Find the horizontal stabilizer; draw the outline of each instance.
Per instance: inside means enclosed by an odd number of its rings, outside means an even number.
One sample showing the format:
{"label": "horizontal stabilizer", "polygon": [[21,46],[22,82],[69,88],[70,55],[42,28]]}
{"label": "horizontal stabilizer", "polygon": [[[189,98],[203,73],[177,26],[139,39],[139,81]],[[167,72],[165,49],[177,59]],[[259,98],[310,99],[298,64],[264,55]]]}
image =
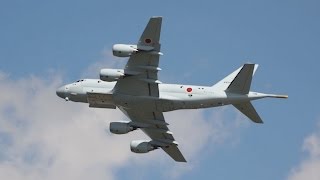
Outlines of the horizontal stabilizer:
{"label": "horizontal stabilizer", "polygon": [[233,104],[234,108],[235,107],[241,112],[254,122],[257,123],[263,123],[262,119],[260,117],[251,103],[252,102],[245,102],[243,103],[237,104]]}

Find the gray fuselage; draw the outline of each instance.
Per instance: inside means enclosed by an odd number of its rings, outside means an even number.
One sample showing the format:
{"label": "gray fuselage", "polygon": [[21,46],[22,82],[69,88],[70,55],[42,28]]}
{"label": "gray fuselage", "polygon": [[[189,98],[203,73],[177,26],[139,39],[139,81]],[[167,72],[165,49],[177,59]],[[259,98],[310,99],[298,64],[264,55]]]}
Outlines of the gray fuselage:
{"label": "gray fuselage", "polygon": [[159,84],[159,97],[141,96],[136,96],[112,93],[117,82],[107,82],[96,79],[85,79],[60,87],[57,91],[58,96],[67,100],[78,102],[88,103],[88,93],[110,94],[112,98],[109,103],[119,107],[140,109],[147,110],[153,110],[163,112],[181,109],[193,109],[213,107],[244,102],[247,101],[268,97],[268,95],[254,92],[250,92],[244,95],[231,93],[224,91],[215,89],[209,86],[180,85],[178,84]]}

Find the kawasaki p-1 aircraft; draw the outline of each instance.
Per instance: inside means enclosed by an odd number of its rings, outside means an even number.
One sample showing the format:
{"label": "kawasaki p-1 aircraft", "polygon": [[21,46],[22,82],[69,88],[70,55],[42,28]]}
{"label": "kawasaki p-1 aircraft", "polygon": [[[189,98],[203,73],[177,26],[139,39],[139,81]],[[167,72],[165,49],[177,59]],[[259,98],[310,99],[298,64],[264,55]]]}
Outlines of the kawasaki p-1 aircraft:
{"label": "kawasaki p-1 aircraft", "polygon": [[163,150],[176,161],[181,162],[186,162],[186,160],[178,148],[178,144],[175,140],[172,133],[168,128],[169,124],[165,121],[163,113],[180,109],[193,109],[214,107],[226,105],[232,105],[254,122],[257,123],[263,123],[250,101],[267,97],[278,98],[287,98],[287,95],[279,95],[259,93],[250,91],[251,82],[258,65],[254,64],[245,64],[241,67],[214,85],[212,86],[201,86],[174,84],[163,84],[158,78],[159,67],[160,47],[160,36],[162,17],[152,17],[149,21],[137,44],[138,45],[117,44],[113,46],[113,55],[119,57],[129,57],[128,61],[124,69],[102,69],[100,72],[100,79],[83,79],[67,85],[60,87],[56,92],[58,96],[68,101],[88,103],[89,107],[98,108],[109,108],[114,109],[118,108],[132,121],[127,121],[111,122],[109,127],[111,132],[115,134],[125,134],[136,129],[140,129],[152,139],[150,140],[136,140],[131,142],[130,146],[132,152],[139,153],[145,153],[160,148]]}

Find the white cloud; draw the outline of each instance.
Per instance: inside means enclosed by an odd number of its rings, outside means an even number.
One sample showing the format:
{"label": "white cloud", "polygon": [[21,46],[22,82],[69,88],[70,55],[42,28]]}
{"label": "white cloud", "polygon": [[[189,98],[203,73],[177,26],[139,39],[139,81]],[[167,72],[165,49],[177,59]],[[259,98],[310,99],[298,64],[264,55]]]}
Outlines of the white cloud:
{"label": "white cloud", "polygon": [[290,180],[306,180],[304,179],[311,180],[319,180],[320,178],[320,125],[316,133],[314,133],[309,136],[304,140],[303,149],[304,151],[308,153],[308,157],[303,160],[298,166],[292,169],[290,174],[288,178]]}
{"label": "white cloud", "polygon": [[[147,167],[157,161],[157,168],[167,165],[165,169],[171,178],[178,177],[200,163],[201,153],[208,148],[212,151],[213,145],[224,142],[231,134],[231,130],[239,127],[238,121],[229,121],[224,112],[229,108],[215,109],[211,115],[202,110],[179,111],[164,114],[170,124],[169,128],[173,131],[181,149],[189,163],[176,163],[160,150],[141,155],[135,154],[130,151],[129,144],[131,140],[149,138],[140,131],[135,131],[126,135],[115,135],[105,132],[106,125],[110,122],[126,119],[119,110],[90,109],[87,104],[65,102],[55,95],[56,88],[62,84],[62,78],[58,75],[54,75],[49,79],[33,76],[13,80],[6,73],[0,73],[0,179],[7,179],[16,180],[25,179],[35,180],[40,179],[44,180],[59,179],[117,179],[114,172],[119,168],[128,166],[137,167]],[[135,178],[139,179],[142,174],[137,174]]]}
{"label": "white cloud", "polygon": [[[239,134],[238,130],[250,123],[244,116],[238,113],[234,113],[234,109],[226,107],[222,108],[204,110],[182,110],[165,113],[165,117],[169,125],[170,130],[174,133],[175,138],[179,143],[179,149],[181,150],[188,162],[186,163],[177,163],[171,160],[169,156],[162,151],[155,151],[150,153],[149,160],[145,161],[141,161],[141,157],[136,156],[134,159],[134,164],[147,168],[151,162],[157,161],[158,166],[162,168],[164,179],[173,179],[178,178],[185,173],[191,171],[196,167],[201,166],[201,161],[205,158],[203,154],[208,155],[214,155],[213,150],[221,144],[226,142],[233,143],[238,140],[235,135]],[[141,174],[139,173],[132,179],[142,179]]]}
{"label": "white cloud", "polygon": [[[0,98],[0,106],[1,144],[0,179],[62,179],[88,179],[88,177],[98,179],[103,178],[111,179],[111,173],[105,172],[105,167],[112,166],[116,167],[129,157],[129,149],[105,136],[111,136],[104,133],[104,121],[112,119],[117,120],[123,118],[119,112],[109,113],[105,116],[105,111],[89,109],[86,105],[81,104],[65,103],[56,97],[55,90],[61,80],[53,77],[52,82],[43,80],[36,77],[29,77],[14,81],[2,78],[0,88],[2,92]],[[114,157],[114,153],[120,153],[123,155]]]}

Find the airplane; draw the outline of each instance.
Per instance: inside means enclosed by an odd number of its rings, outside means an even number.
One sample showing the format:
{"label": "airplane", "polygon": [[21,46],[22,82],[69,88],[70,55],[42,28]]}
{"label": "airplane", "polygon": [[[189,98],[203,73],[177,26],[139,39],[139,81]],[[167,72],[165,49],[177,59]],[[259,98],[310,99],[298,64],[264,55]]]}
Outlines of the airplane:
{"label": "airplane", "polygon": [[100,79],[82,79],[67,85],[62,86],[56,90],[56,95],[68,101],[88,103],[90,108],[99,108],[120,109],[131,121],[125,121],[111,122],[109,128],[110,132],[116,134],[125,134],[135,130],[140,129],[152,139],[150,140],[135,140],[130,143],[130,148],[132,152],[139,153],[146,153],[161,148],[172,158],[178,162],[186,162],[186,160],[178,148],[178,144],[168,126],[169,125],[165,120],[163,113],[181,109],[195,109],[215,107],[227,105],[232,105],[255,123],[264,123],[251,103],[251,101],[263,98],[288,98],[287,95],[266,94],[250,91],[252,78],[258,66],[257,64],[247,63],[242,66],[212,86],[202,86],[175,84],[166,84],[161,82],[158,78],[158,73],[161,69],[159,66],[159,58],[161,55],[160,34],[162,21],[162,17],[151,17],[140,38],[137,45],[125,44],[114,44],[112,50],[114,56],[121,57],[129,57],[126,66],[122,69],[101,69],[100,74]]}

